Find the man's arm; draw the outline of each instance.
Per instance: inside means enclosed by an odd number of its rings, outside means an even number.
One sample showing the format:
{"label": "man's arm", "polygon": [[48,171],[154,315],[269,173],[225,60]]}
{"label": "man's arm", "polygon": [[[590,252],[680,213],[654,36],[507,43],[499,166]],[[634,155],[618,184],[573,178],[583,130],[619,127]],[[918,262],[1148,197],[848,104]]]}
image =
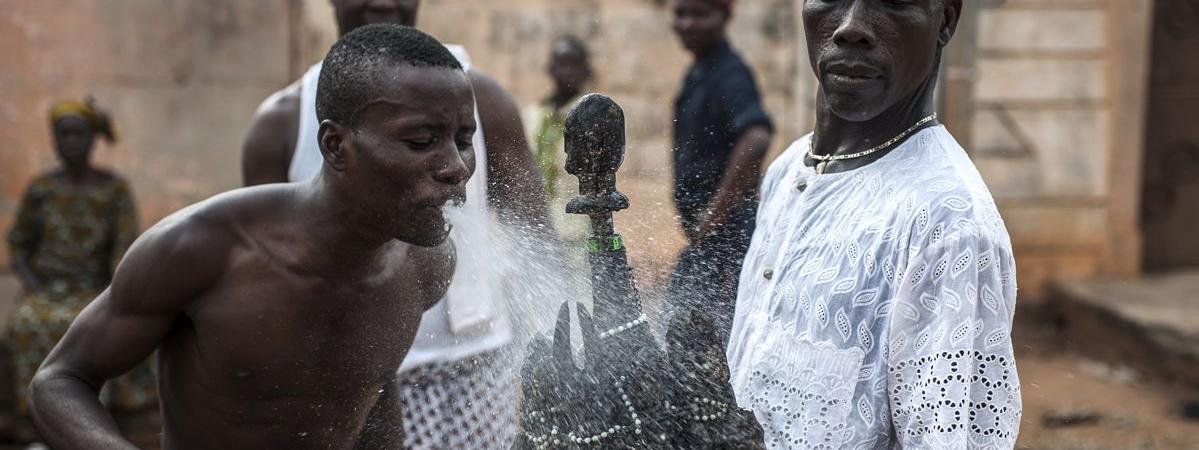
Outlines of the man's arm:
{"label": "man's arm", "polygon": [[[1014,448],[1021,417],[1020,387],[1010,335],[1016,300],[1015,262],[1007,239],[985,231],[984,226],[960,220],[960,215],[938,213],[934,208],[927,226],[913,226],[913,245],[927,244],[910,257],[902,279],[896,280],[890,315],[890,328],[883,335],[887,338],[886,370],[890,415],[899,449],[919,449]],[[917,230],[949,227],[940,233]],[[941,206],[944,198],[931,202]]]}
{"label": "man's arm", "polygon": [[756,125],[747,129],[737,140],[726,171],[722,176],[718,189],[690,237],[693,245],[698,245],[725,224],[735,209],[741,206],[757,186],[761,172],[761,166],[772,138],[771,129],[764,125]]}
{"label": "man's arm", "polygon": [[31,387],[31,410],[37,427],[53,448],[70,449],[131,449],[136,448],[122,436],[115,422],[98,399],[98,392],[105,381],[128,371],[151,354],[169,332],[173,324],[197,296],[210,286],[222,271],[228,245],[222,245],[223,240],[188,218],[168,218],[148,232],[133,245],[118,268],[111,286],[82,311],[35,375]]}
{"label": "man's arm", "polygon": [[762,163],[772,137],[773,130],[769,117],[764,108],[752,72],[746,69],[727,74],[720,81],[716,97],[721,99],[728,131],[737,137],[727,168],[721,178],[718,190],[688,236],[693,246],[700,244],[727,223],[734,211],[743,205],[748,195],[752,195],[759,181]]}
{"label": "man's arm", "polygon": [[263,102],[256,113],[243,146],[242,167],[244,186],[274,183],[287,182],[288,170],[296,145],[300,107],[299,84],[294,84],[274,94]]}
{"label": "man's arm", "polygon": [[487,168],[489,201],[505,223],[548,233],[550,229],[542,180],[528,145],[518,109],[512,97],[489,76],[473,68],[470,73],[480,117],[487,153]]}

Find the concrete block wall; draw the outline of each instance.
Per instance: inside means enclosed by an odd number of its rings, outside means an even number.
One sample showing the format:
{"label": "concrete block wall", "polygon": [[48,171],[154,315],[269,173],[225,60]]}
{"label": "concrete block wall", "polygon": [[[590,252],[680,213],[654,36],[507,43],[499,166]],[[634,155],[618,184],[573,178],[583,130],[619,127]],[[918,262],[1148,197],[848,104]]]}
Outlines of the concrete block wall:
{"label": "concrete block wall", "polygon": [[1129,263],[1111,260],[1136,257],[1116,250],[1120,232],[1128,235],[1134,209],[1115,204],[1140,186],[1117,178],[1124,160],[1113,159],[1117,152],[1140,152],[1142,148],[1114,142],[1121,133],[1137,135],[1140,127],[1115,120],[1116,110],[1127,103],[1116,88],[1121,81],[1112,75],[1127,61],[1113,49],[1115,9],[1127,0],[1011,0],[978,4],[973,93],[973,113],[969,125],[967,147],[1001,207],[1015,246],[1023,298],[1038,298],[1048,280],[1081,278],[1128,269]]}

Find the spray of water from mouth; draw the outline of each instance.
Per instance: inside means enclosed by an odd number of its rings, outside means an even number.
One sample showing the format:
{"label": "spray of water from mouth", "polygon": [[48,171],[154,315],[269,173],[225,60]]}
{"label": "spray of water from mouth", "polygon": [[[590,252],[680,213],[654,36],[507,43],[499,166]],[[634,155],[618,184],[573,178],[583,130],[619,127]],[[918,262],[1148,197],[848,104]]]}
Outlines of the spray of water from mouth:
{"label": "spray of water from mouth", "polygon": [[[444,208],[451,239],[459,252],[459,265],[455,277],[490,277],[495,279],[503,300],[492,305],[502,310],[497,316],[506,317],[513,332],[512,359],[517,361],[523,357],[523,349],[532,336],[552,330],[558,305],[562,303],[590,305],[590,284],[586,267],[582,263],[582,248],[566,248],[547,225],[531,225],[509,220],[500,220],[493,214],[476,215],[468,208],[448,206]],[[481,263],[463,268],[464,253],[469,254]]]}

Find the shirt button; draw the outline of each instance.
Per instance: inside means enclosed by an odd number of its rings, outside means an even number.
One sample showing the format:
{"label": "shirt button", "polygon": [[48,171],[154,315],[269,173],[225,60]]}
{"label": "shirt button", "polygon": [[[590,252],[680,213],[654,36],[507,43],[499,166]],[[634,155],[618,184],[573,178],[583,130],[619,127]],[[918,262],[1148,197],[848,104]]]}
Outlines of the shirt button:
{"label": "shirt button", "polygon": [[763,276],[766,280],[770,280],[773,278],[774,272],[772,269],[766,269],[763,274]]}

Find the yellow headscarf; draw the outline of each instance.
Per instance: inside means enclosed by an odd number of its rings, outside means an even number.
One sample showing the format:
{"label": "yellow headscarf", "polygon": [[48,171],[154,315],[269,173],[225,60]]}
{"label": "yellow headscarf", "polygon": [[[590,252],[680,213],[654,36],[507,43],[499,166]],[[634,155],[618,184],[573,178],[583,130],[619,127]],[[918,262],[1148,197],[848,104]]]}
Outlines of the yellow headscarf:
{"label": "yellow headscarf", "polygon": [[50,121],[52,126],[63,117],[71,115],[80,116],[89,122],[92,126],[95,132],[104,137],[108,142],[112,143],[116,141],[117,137],[115,131],[107,114],[96,108],[90,99],[83,101],[69,101],[61,102],[53,106],[50,110]]}

